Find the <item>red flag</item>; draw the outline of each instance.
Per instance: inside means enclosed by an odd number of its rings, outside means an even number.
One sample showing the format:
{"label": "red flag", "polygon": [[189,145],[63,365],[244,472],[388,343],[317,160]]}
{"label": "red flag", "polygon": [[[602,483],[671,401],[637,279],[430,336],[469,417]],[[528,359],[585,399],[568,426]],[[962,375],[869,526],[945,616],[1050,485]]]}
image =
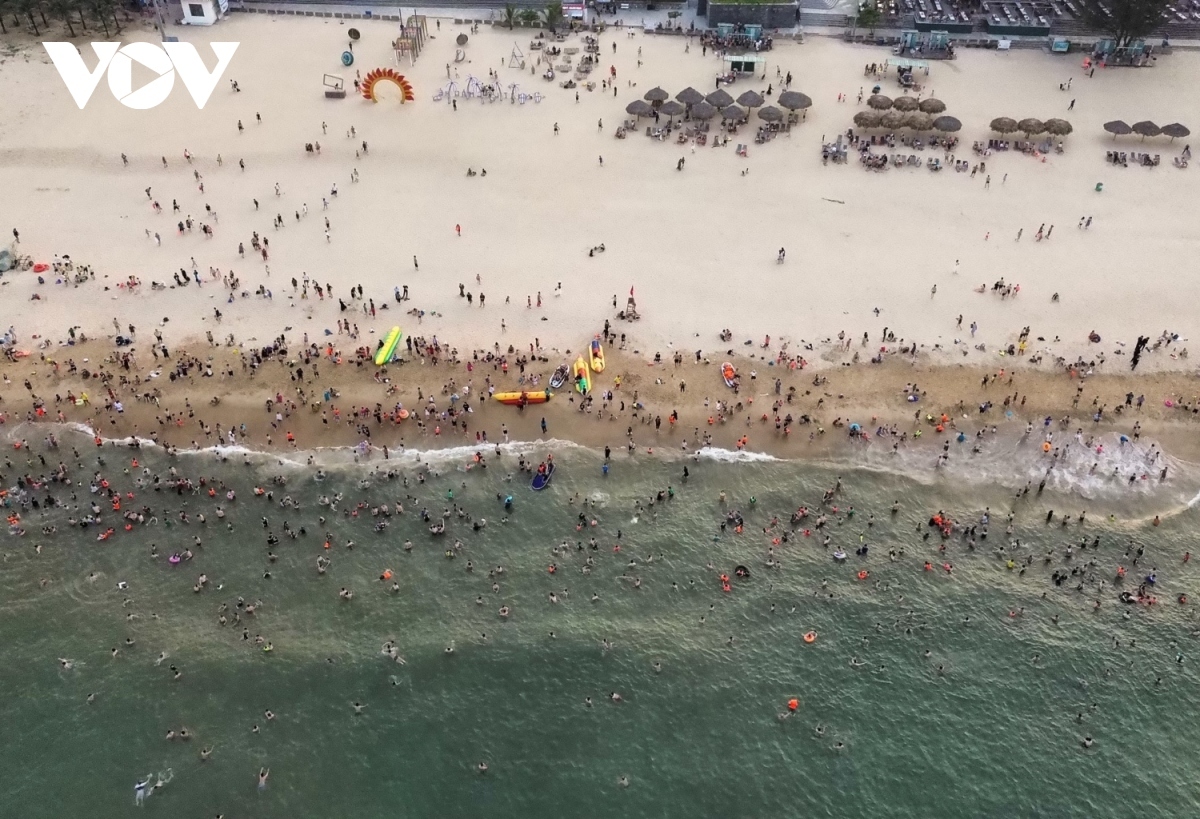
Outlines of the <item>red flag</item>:
{"label": "red flag", "polygon": [[632,285],[630,291],[630,296],[633,297],[634,295],[634,288]]}

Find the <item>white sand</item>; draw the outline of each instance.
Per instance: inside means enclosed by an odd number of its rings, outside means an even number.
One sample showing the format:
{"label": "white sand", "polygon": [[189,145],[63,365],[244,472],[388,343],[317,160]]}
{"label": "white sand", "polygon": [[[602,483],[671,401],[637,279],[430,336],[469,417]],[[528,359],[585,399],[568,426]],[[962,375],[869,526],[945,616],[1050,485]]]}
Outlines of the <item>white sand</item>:
{"label": "white sand", "polygon": [[[459,81],[499,68],[503,82],[548,95],[540,104],[433,103],[460,28],[446,21],[415,67],[402,67],[417,89],[416,104],[323,99],[322,73],[354,74],[339,64],[347,26],[331,21],[236,15],[212,29],[172,29],[190,42],[241,41],[241,48],[205,110],[197,110],[179,82],[165,105],[144,113],[119,106],[102,82],[87,109],[79,112],[40,46],[0,65],[0,170],[6,218],[0,230],[20,229],[22,251],[47,261],[57,252],[94,265],[108,279],[76,289],[46,286],[42,302],[31,302],[33,273],[5,274],[3,324],[61,339],[70,324],[110,334],[112,317],[146,330],[167,315],[172,338],[209,328],[214,306],[227,316],[221,331],[266,340],[290,325],[316,338],[338,318],[336,302],[291,302],[289,280],[305,271],[343,296],[359,282],[378,304],[390,303],[393,286],[409,284],[413,305],[435,313],[420,326],[394,309],[360,325],[436,334],[461,346],[491,344],[506,319],[508,343],[579,348],[634,286],[644,319],[630,329],[641,350],[716,348],[718,329],[732,327],[736,342],[870,334],[875,343],[883,326],[927,344],[952,342],[958,313],[980,325],[979,342],[1009,341],[1028,323],[1036,336],[1064,338],[1055,351],[1081,350],[1091,328],[1104,335],[1103,349],[1169,328],[1187,337],[1195,331],[1200,283],[1187,270],[1196,235],[1191,207],[1198,165],[1182,172],[1169,165],[1185,141],[1119,139],[1116,146],[1162,153],[1162,167],[1114,169],[1102,161],[1113,140],[1099,129],[1107,119],[1177,121],[1200,128],[1200,99],[1190,95],[1200,56],[1181,52],[1146,70],[1105,70],[1086,80],[1075,56],[964,51],[955,63],[934,63],[926,84],[965,124],[958,156],[977,161],[969,148],[995,116],[1067,117],[1075,126],[1066,154],[1039,162],[1014,152],[989,158],[990,191],[982,176],[895,168],[881,174],[819,162],[820,139],[850,126],[865,63],[885,60],[887,52],[819,38],[781,45],[769,56],[769,82],[778,63],[817,104],[794,134],[735,157],[733,142],[754,142],[749,129],[721,150],[613,137],[627,103],[655,85],[711,91],[718,62],[678,39],[605,32],[601,57],[618,68],[619,95],[569,91],[506,65],[514,39],[528,55],[529,32],[484,31],[472,37]],[[246,291],[264,283],[275,292],[273,304],[252,297],[227,305],[219,283],[151,293],[150,280],[166,281],[193,256],[201,269],[237,270]],[[363,32],[355,68],[390,66],[394,24],[355,22]],[[171,199],[199,219],[207,202],[220,214],[215,240],[176,234]],[[271,239],[271,278],[248,252],[251,229]],[[972,291],[1003,276],[1022,285],[1015,301]],[[488,307],[470,309],[457,295],[459,281],[478,294],[481,274]],[[138,295],[101,290],[132,273],[146,284]],[[341,194],[324,215],[320,202],[335,182]],[[142,190],[149,184],[165,212],[155,216]],[[1051,241],[1032,241],[1040,223],[1055,225]],[[766,90],[766,82],[740,81],[730,91]],[[545,308],[527,311],[524,299],[541,291]],[[322,156],[305,155],[304,142],[320,140]],[[488,169],[488,178],[465,178],[467,166]],[[365,138],[371,154],[355,161],[354,148]],[[193,166],[204,174],[205,195],[192,182]],[[588,247],[604,242],[608,252],[588,259]],[[162,248],[144,236],[145,228],[162,233]],[[303,202],[310,212],[299,226],[293,214]],[[1086,234],[1075,226],[1087,214],[1095,218]],[[332,221],[332,243],[324,241],[324,216]],[[787,264],[774,263],[779,246],[788,248]],[[900,93],[890,76],[883,93]],[[271,229],[277,211],[288,226]],[[1072,92],[1057,89],[1071,75]]]}

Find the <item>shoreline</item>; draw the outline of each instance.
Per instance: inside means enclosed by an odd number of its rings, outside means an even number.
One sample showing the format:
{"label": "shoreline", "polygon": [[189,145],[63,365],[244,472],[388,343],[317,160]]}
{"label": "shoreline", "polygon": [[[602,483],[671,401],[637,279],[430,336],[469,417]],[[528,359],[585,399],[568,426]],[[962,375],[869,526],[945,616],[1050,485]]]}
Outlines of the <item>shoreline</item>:
{"label": "shoreline", "polygon": [[[105,438],[142,437],[182,449],[205,448],[232,443],[268,453],[328,448],[352,448],[369,439],[373,447],[435,449],[481,446],[509,441],[530,443],[553,437],[598,450],[627,448],[631,436],[639,453],[662,447],[691,453],[704,444],[735,452],[740,448],[785,460],[836,457],[848,446],[929,451],[958,435],[1034,426],[1034,437],[1043,436],[1047,416],[1055,434],[1134,434],[1135,425],[1174,457],[1200,464],[1200,444],[1193,435],[1200,404],[1200,387],[1192,376],[1177,372],[1097,373],[1081,378],[1037,368],[1000,369],[912,361],[906,358],[819,369],[764,366],[763,360],[732,357],[742,382],[738,394],[721,383],[717,360],[655,363],[621,351],[607,352],[608,367],[595,381],[593,397],[583,412],[579,394],[560,389],[548,403],[520,409],[481,399],[480,390],[520,390],[519,371],[474,361],[404,362],[381,368],[315,361],[320,370],[297,383],[294,366],[313,368],[289,349],[290,360],[268,360],[252,373],[240,348],[208,346],[203,340],[171,350],[171,363],[193,362],[187,375],[170,381],[168,370],[146,366],[138,345],[110,349],[98,340],[0,365],[0,405],[10,425],[37,419],[35,403],[44,401],[44,420],[86,425]],[[559,359],[527,363],[527,389],[542,390]],[[850,424],[860,424],[868,441],[847,436]],[[415,415],[397,424],[391,415],[401,406]],[[68,405],[67,398],[89,393],[88,405]],[[790,414],[794,420],[787,435],[782,421]],[[108,379],[99,376],[81,377],[88,366]],[[1129,392],[1135,395],[1133,407],[1123,407]],[[935,431],[943,413],[945,433]],[[447,412],[470,407],[453,419]],[[1136,395],[1146,399],[1138,411]]]}

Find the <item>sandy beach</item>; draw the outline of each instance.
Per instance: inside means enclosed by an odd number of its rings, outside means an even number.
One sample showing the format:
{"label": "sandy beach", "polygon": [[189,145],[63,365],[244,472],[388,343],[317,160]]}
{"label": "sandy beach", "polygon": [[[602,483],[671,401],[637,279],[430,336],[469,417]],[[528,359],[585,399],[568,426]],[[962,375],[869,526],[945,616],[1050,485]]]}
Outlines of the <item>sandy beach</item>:
{"label": "sandy beach", "polygon": [[[96,340],[134,325],[133,372],[154,370],[152,331],[179,353],[207,356],[205,334],[241,353],[285,336],[293,351],[310,344],[372,349],[393,324],[444,349],[443,362],[484,350],[513,359],[537,351],[541,378],[574,356],[610,320],[628,391],[639,388],[648,413],[666,418],[678,401],[694,402],[681,427],[706,420],[701,401],[727,398],[715,365],[692,376],[691,366],[733,358],[743,373],[759,368],[760,403],[774,392],[766,361],[804,363],[782,386],[815,393],[808,370],[854,369],[849,386],[798,412],[821,422],[885,415],[889,399],[902,417],[905,383],[937,384],[938,409],[982,402],[981,374],[1017,371],[1037,383],[1038,411],[1058,415],[1076,394],[1064,366],[1081,358],[1079,373],[1114,375],[1110,407],[1126,393],[1127,357],[1138,335],[1176,334],[1144,357],[1142,369],[1178,373],[1132,389],[1160,409],[1164,400],[1194,404],[1186,354],[1197,286],[1186,273],[1189,173],[1168,165],[1184,144],[1147,143],[1168,158],[1158,169],[1114,168],[1103,160],[1114,141],[1099,126],[1111,118],[1195,121],[1196,105],[1175,93],[1200,58],[1186,51],[1161,59],[1154,69],[1101,71],[1089,80],[1074,62],[1037,51],[962,54],[918,79],[964,123],[955,156],[979,162],[969,149],[995,115],[1068,117],[1075,127],[1062,153],[1036,159],[1013,151],[986,157],[986,172],[866,171],[856,162],[822,165],[819,145],[850,126],[860,88],[898,95],[895,80],[863,77],[863,66],[888,54],[813,36],[802,44],[780,41],[768,55],[767,80],[739,80],[730,90],[780,91],[779,72],[816,101],[801,124],[767,144],[755,145],[751,126],[720,148],[613,135],[628,103],[652,87],[712,89],[719,61],[684,40],[610,28],[601,37],[601,66],[616,68],[616,92],[563,89],[542,79],[528,31],[484,30],[471,36],[465,62],[453,63],[457,27],[444,20],[415,66],[401,65],[417,99],[404,105],[386,88],[380,102],[324,99],[321,75],[392,65],[391,24],[364,21],[353,70],[339,66],[347,26],[337,21],[233,16],[212,30],[178,29],[189,42],[237,41],[242,44],[207,106],[199,111],[181,88],[150,112],[126,109],[102,86],[81,112],[39,46],[19,48],[0,65],[6,101],[17,114],[0,125],[0,158],[21,253],[47,263],[66,255],[96,274],[77,286],[64,275],[10,271],[1,281],[20,349],[63,362],[69,327]],[[543,95],[541,102],[433,101],[434,94],[494,71],[503,87]],[[441,376],[395,375],[398,384],[432,390]],[[614,318],[632,290],[642,318],[635,323]],[[264,395],[245,395],[237,379],[223,400],[261,406]],[[336,381],[348,396],[372,369]],[[1024,356],[1002,354],[1030,327]],[[270,243],[267,261],[251,249],[253,232]],[[509,66],[514,44],[528,59],[526,70]],[[1020,290],[1004,299],[991,286],[1002,279]],[[1050,239],[1034,241],[1038,225],[1054,226]],[[681,376],[668,371],[676,353],[686,363]],[[186,275],[203,283],[177,287],[171,277]],[[737,141],[751,142],[747,158],[734,156]],[[367,382],[361,400],[384,400]],[[153,40],[152,30],[130,31],[127,37]],[[865,363],[878,354],[890,365],[879,369]],[[595,387],[611,389],[612,367]],[[1116,147],[1140,149],[1135,136]]]}

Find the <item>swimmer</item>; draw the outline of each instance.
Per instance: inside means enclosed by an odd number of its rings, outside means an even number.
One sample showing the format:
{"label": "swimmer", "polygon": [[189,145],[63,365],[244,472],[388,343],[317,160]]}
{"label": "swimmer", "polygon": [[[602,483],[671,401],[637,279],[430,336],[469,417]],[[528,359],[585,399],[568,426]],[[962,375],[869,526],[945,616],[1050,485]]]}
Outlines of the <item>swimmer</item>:
{"label": "swimmer", "polygon": [[269,721],[274,720],[275,714],[269,709],[264,711],[264,717]]}
{"label": "swimmer", "polygon": [[203,749],[199,752],[199,756],[202,761],[207,761],[211,757],[213,750],[213,746],[210,745]]}
{"label": "swimmer", "polygon": [[619,693],[615,692],[610,692],[610,701],[618,704],[624,701],[622,697]]}
{"label": "swimmer", "polygon": [[269,768],[260,768],[258,776],[258,789],[261,791],[265,790],[267,786],[267,782],[270,772]]}
{"label": "swimmer", "polygon": [[661,673],[663,666],[661,662],[655,661],[652,666],[656,674],[657,673]]}
{"label": "swimmer", "polygon": [[476,767],[478,773],[482,775],[487,773],[489,768],[488,764],[484,761],[480,761]]}
{"label": "swimmer", "polygon": [[627,775],[623,775],[618,778],[618,785],[621,787],[626,788],[630,785],[630,780]]}
{"label": "swimmer", "polygon": [[367,706],[357,701],[351,704],[355,715],[362,715],[363,711]]}

